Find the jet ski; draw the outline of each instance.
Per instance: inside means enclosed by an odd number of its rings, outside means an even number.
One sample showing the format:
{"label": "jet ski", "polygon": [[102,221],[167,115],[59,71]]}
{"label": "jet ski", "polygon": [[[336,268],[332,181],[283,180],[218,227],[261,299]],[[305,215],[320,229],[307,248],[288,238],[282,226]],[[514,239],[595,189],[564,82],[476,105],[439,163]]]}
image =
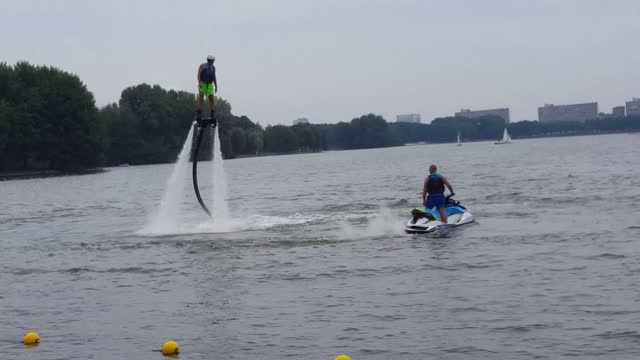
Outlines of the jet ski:
{"label": "jet ski", "polygon": [[439,211],[434,209],[418,208],[411,211],[412,217],[406,225],[405,232],[409,234],[417,234],[440,233],[446,232],[448,228],[456,227],[467,224],[473,223],[475,219],[469,211],[457,201],[452,199],[450,194],[446,199],[447,202],[446,211],[448,223],[444,225]]}

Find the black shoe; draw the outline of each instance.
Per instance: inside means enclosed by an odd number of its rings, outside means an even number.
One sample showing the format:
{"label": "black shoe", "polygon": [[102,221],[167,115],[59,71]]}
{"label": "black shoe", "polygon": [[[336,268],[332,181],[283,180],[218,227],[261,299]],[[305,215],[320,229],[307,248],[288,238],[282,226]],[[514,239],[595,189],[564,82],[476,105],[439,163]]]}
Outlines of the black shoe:
{"label": "black shoe", "polygon": [[196,121],[200,122],[202,119],[202,112],[201,110],[197,110],[196,113],[196,118],[195,116]]}

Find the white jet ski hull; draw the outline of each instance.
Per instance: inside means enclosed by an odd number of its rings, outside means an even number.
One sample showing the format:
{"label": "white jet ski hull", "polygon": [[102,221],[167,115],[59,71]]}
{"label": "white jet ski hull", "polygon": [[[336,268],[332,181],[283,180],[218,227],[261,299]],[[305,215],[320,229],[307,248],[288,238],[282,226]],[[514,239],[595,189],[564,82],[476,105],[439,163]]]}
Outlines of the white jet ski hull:
{"label": "white jet ski hull", "polygon": [[447,231],[447,229],[473,223],[475,220],[474,216],[463,206],[459,202],[448,198],[446,210],[448,223],[444,224],[441,220],[439,211],[433,209],[417,208],[412,211],[412,218],[406,223],[405,232],[409,234],[424,234]]}
{"label": "white jet ski hull", "polygon": [[448,217],[448,223],[446,224],[439,220],[433,220],[426,218],[421,218],[414,222],[412,218],[406,225],[405,232],[409,234],[426,234],[441,231],[445,229],[451,228],[473,223],[475,220],[472,214],[468,212],[461,214],[456,214]]}

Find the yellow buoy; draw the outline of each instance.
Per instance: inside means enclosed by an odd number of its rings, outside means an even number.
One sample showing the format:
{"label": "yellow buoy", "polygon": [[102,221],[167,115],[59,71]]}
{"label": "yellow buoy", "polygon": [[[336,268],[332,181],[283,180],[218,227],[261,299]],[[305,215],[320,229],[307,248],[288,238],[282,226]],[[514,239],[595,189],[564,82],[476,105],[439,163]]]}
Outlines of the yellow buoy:
{"label": "yellow buoy", "polygon": [[168,341],[163,345],[162,349],[162,353],[165,355],[178,355],[180,352],[180,348],[177,342],[173,341]]}
{"label": "yellow buoy", "polygon": [[40,337],[37,333],[33,332],[29,332],[31,333],[26,334],[23,341],[25,345],[36,345],[40,343]]}
{"label": "yellow buoy", "polygon": [[342,354],[342,355],[337,356],[335,360],[352,360],[346,355]]}

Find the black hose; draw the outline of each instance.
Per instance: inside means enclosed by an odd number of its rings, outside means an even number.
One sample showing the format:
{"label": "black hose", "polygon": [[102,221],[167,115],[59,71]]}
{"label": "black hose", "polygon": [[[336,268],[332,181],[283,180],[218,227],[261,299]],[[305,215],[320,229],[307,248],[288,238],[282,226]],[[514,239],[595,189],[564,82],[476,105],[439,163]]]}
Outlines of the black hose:
{"label": "black hose", "polygon": [[205,213],[211,217],[212,215],[210,211],[204,202],[202,198],[199,190],[197,174],[197,167],[199,151],[203,135],[205,131],[205,127],[202,127],[198,124],[194,124],[195,128],[194,131],[198,131],[197,137],[196,144],[195,148],[193,152],[193,161],[192,174],[194,190],[198,201]]}

